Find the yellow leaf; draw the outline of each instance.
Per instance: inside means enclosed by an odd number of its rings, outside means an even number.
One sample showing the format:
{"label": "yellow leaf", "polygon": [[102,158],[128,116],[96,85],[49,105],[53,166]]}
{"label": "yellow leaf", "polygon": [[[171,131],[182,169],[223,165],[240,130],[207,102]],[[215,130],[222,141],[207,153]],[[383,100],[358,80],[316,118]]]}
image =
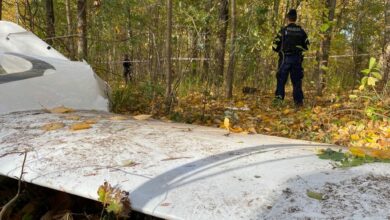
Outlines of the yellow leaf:
{"label": "yellow leaf", "polygon": [[66,116],[65,119],[68,120],[79,120],[80,118],[80,116],[74,115],[68,115],[70,116]]}
{"label": "yellow leaf", "polygon": [[128,118],[124,116],[114,116],[110,118],[110,120],[119,121],[123,120],[127,120]]}
{"label": "yellow leaf", "polygon": [[91,124],[89,124],[85,122],[80,122],[82,123],[76,123],[72,125],[71,125],[70,129],[73,131],[88,129],[90,129],[92,127]]}
{"label": "yellow leaf", "polygon": [[352,141],[356,141],[360,139],[359,135],[355,134],[353,134],[352,136],[351,134],[351,139]]}
{"label": "yellow leaf", "polygon": [[318,106],[314,108],[313,111],[314,113],[319,114],[322,110],[320,106]]}
{"label": "yellow leaf", "polygon": [[249,134],[257,134],[257,132],[255,128],[252,127],[248,129]]}
{"label": "yellow leaf", "polygon": [[364,157],[366,155],[363,149],[361,148],[355,147],[351,147],[350,149],[349,147],[349,151],[353,154],[352,155],[359,157]]}
{"label": "yellow leaf", "polygon": [[291,110],[287,109],[283,111],[283,114],[287,115],[290,111]]}
{"label": "yellow leaf", "polygon": [[84,123],[92,125],[92,124],[96,124],[98,121],[95,119],[87,119],[89,120],[85,120]]}
{"label": "yellow leaf", "polygon": [[225,117],[224,122],[224,126],[228,131],[230,127],[230,122],[229,118]]}
{"label": "yellow leaf", "polygon": [[375,86],[377,79],[373,77],[368,77],[367,84],[370,86]]}
{"label": "yellow leaf", "polygon": [[60,122],[56,122],[58,123],[50,123],[43,126],[42,125],[42,130],[49,131],[55,130],[65,127],[65,124]]}
{"label": "yellow leaf", "polygon": [[230,131],[234,133],[239,133],[243,132],[243,129],[240,127],[236,127],[238,128],[230,128]]}
{"label": "yellow leaf", "polygon": [[146,120],[152,117],[152,115],[139,115],[132,117],[137,120]]}
{"label": "yellow leaf", "polygon": [[74,110],[70,108],[67,108],[63,106],[59,106],[61,107],[57,107],[52,109],[47,110],[51,113],[69,113],[74,112]]}

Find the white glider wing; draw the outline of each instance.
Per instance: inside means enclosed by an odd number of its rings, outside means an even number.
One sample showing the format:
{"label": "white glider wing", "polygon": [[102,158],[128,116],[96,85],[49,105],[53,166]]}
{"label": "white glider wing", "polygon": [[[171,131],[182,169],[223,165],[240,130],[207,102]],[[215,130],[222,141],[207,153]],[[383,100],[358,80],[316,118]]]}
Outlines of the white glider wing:
{"label": "white glider wing", "polygon": [[34,34],[11,22],[0,21],[0,114],[19,111],[33,110],[63,106],[79,109],[108,111],[108,101],[107,94],[108,88],[105,83],[95,74],[90,66],[84,62],[75,62],[71,61],[36,36]]}

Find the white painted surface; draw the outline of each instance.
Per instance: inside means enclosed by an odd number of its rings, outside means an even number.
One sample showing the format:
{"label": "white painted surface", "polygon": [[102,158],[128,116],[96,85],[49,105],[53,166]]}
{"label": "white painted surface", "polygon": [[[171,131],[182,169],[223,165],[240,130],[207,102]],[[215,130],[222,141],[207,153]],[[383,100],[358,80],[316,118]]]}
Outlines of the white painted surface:
{"label": "white painted surface", "polygon": [[[30,32],[13,23],[4,21],[0,21],[0,109],[0,113],[6,113],[18,111],[34,110],[57,107],[61,105],[77,109],[108,111],[107,86],[93,71],[87,63],[83,62],[73,62],[69,60],[52,48],[48,51],[46,43]],[[20,80],[9,80],[9,78],[17,78],[18,75],[28,76]],[[36,62],[35,68],[33,62]],[[28,78],[29,75],[34,77]]]}
{"label": "white painted surface", "polygon": [[8,52],[19,53],[25,55],[34,56],[45,57],[64,60],[68,60],[67,58],[53,48],[48,49],[48,44],[43,41],[38,37],[32,33],[26,30],[20,26],[12,22],[4,21],[0,21],[0,51],[4,52]]}
{"label": "white painted surface", "polygon": [[[29,182],[97,200],[97,188],[105,181],[129,191],[133,209],[155,216],[171,219],[284,219],[311,217],[317,219],[343,216],[348,219],[382,219],[390,215],[390,211],[386,208],[390,203],[374,190],[363,194],[355,193],[352,200],[362,203],[369,197],[381,199],[376,208],[370,203],[364,204],[369,208],[355,210],[335,208],[330,212],[323,213],[323,202],[308,198],[305,194],[307,189],[321,189],[327,182],[340,184],[353,178],[370,174],[384,176],[390,176],[390,164],[373,164],[350,169],[333,169],[329,161],[318,159],[314,151],[321,144],[261,135],[238,135],[224,136],[225,130],[190,125],[152,121],[138,121],[130,119],[122,121],[111,120],[112,114],[91,112],[76,112],[80,120],[95,119],[99,122],[92,129],[75,132],[69,131],[69,126],[76,121],[65,119],[66,115],[50,114],[39,112],[24,112],[0,116],[0,174],[13,177],[19,176],[23,155],[9,153],[29,150],[23,179]],[[55,131],[45,132],[40,127],[50,122],[64,122],[67,127]],[[288,187],[296,194],[286,199],[283,192]],[[290,210],[288,205],[295,203],[299,211]],[[125,166],[131,161],[139,164],[132,167]],[[383,182],[384,186],[390,189],[390,182]],[[347,198],[344,203],[353,206]]]}

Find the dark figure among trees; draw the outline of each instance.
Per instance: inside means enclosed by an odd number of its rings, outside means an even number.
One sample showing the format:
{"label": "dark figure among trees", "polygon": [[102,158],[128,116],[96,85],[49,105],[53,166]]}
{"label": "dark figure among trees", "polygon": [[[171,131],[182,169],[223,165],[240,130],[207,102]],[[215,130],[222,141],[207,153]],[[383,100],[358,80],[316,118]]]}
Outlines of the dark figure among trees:
{"label": "dark figure among trees", "polygon": [[128,55],[127,54],[124,56],[123,65],[123,73],[124,79],[126,83],[130,82],[132,79],[132,66]]}

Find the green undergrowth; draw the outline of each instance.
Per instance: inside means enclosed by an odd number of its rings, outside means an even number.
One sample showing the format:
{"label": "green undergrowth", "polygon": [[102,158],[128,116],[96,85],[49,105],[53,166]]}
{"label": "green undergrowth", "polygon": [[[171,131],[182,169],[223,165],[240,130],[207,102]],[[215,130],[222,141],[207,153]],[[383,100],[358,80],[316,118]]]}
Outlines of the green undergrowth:
{"label": "green undergrowth", "polygon": [[370,163],[380,162],[385,163],[390,163],[390,159],[381,159],[375,158],[368,156],[361,157],[355,156],[351,154],[348,152],[343,152],[341,149],[337,151],[336,151],[329,148],[325,150],[322,150],[317,156],[321,159],[330,160],[334,162],[335,167],[341,168],[345,168],[358,166]]}

